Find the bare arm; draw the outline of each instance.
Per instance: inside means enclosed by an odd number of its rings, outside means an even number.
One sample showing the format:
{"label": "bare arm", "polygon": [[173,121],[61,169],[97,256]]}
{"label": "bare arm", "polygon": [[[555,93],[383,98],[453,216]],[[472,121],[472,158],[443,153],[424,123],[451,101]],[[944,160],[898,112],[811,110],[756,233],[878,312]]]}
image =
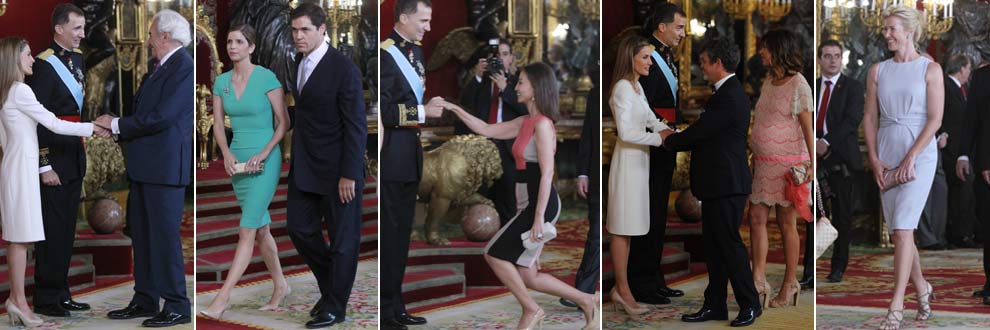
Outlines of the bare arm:
{"label": "bare arm", "polygon": [[875,181],[878,186],[883,190],[883,170],[890,167],[881,162],[878,157],[877,146],[878,117],[879,113],[877,91],[878,86],[877,81],[878,69],[878,65],[874,64],[870,69],[867,80],[866,96],[864,106],[864,116],[862,121],[868,154]]}
{"label": "bare arm", "polygon": [[809,181],[812,177],[811,176],[816,167],[815,144],[816,146],[815,130],[813,126],[813,115],[810,109],[804,109],[798,116],[798,118],[806,144],[811,162],[811,170],[807,172],[809,175]]}
{"label": "bare arm", "polygon": [[549,200],[554,172],[554,156],[556,141],[555,132],[549,120],[539,120],[536,124],[535,130],[536,146],[541,177],[540,177],[533,227],[531,232],[537,232],[542,233],[542,224],[545,218],[545,214]]}
{"label": "bare arm", "polygon": [[476,133],[490,138],[499,139],[510,139],[516,137],[521,127],[524,116],[517,117],[511,121],[498,123],[494,124],[490,124],[472,115],[462,108],[456,105],[445,102],[443,106],[454,113],[467,127]]}
{"label": "bare arm", "polygon": [[224,124],[225,120],[225,115],[221,96],[213,95],[213,114],[214,118],[213,125],[213,132],[216,143],[220,149],[224,159],[225,170],[228,175],[233,175],[234,172],[233,165],[238,161],[230,151],[226,137]]}

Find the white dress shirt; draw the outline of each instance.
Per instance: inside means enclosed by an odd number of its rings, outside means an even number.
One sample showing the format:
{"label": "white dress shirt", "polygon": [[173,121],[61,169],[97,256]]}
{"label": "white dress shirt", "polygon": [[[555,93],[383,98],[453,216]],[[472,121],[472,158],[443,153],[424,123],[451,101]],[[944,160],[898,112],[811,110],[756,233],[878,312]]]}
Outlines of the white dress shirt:
{"label": "white dress shirt", "polygon": [[307,82],[315,68],[326,54],[330,46],[325,42],[321,41],[320,46],[306,56],[301,60],[297,70],[297,89],[300,93],[304,87],[305,83]]}
{"label": "white dress shirt", "polygon": [[[161,65],[162,67],[172,55],[182,48],[182,46],[178,46],[164,55],[159,61],[159,70]],[[120,134],[118,122],[120,118],[113,118],[111,122],[111,126],[112,134],[116,135]]]}
{"label": "white dress shirt", "polygon": [[[819,90],[823,92],[818,96],[818,105],[820,106],[824,95],[824,91],[826,86],[826,82],[831,82],[830,99],[832,98],[832,94],[834,94],[836,84],[841,74],[840,73],[833,76],[827,77],[823,76],[822,79]],[[827,120],[823,121],[823,125],[822,130],[823,134],[828,134],[827,124]],[[817,140],[829,145],[828,141],[823,138]],[[818,107],[816,107],[815,120],[817,122],[818,111]]]}
{"label": "white dress shirt", "polygon": [[715,89],[716,91],[730,78],[736,75],[734,74],[736,73],[730,73],[730,74],[724,77],[720,80],[714,84]]}

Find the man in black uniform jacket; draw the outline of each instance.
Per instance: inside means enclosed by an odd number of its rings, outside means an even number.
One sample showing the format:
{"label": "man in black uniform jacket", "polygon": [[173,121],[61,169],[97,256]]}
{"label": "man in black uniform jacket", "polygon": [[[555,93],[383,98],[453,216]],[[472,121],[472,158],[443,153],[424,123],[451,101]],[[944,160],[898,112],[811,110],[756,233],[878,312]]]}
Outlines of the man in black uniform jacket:
{"label": "man in black uniform jacket", "polygon": [[727,284],[731,283],[736,300],[740,308],[737,318],[729,324],[734,327],[751,325],[762,313],[753,279],[746,248],[740,237],[739,228],[743,218],[743,211],[751,190],[752,179],[747,157],[747,137],[750,121],[750,103],[738,78],[732,73],[739,63],[739,49],[730,39],[715,38],[702,46],[699,63],[706,80],[714,85],[714,94],[710,97],[700,118],[683,132],[674,134],[671,130],[661,131],[662,146],[675,151],[692,151],[690,183],[692,192],[702,203],[702,228],[709,282],[704,294],[704,305],[698,313],[682,315],[682,322],[698,322],[727,319]]}
{"label": "man in black uniform jacket", "polygon": [[[37,129],[40,154],[41,195],[45,240],[35,243],[35,291],[33,299],[34,312],[47,316],[68,317],[71,311],[90,310],[90,305],[73,301],[69,291],[68,274],[74,242],[77,214],[80,202],[82,184],[86,168],[86,158],[82,140],[77,137],[57,135],[40,125]],[[54,9],[51,18],[53,41],[50,48],[40,53],[33,65],[34,74],[25,78],[25,82],[30,86],[41,104],[61,119],[71,121],[80,121],[83,99],[85,63],[79,45],[85,34],[85,16],[81,9],[70,3],[57,5]]]}
{"label": "man in black uniform jacket", "polygon": [[426,102],[422,101],[425,84],[424,56],[418,42],[430,28],[432,9],[430,0],[397,0],[394,9],[394,30],[380,46],[380,114],[384,132],[380,155],[381,219],[380,223],[381,251],[381,329],[406,329],[406,325],[426,324],[426,319],[408,314],[401,296],[401,287],[409,247],[411,228],[415,211],[416,196],[422,169],[422,152],[419,125],[425,122],[426,117],[441,117],[443,98],[435,97]]}
{"label": "man in black uniform jacket", "polygon": [[[512,120],[527,113],[526,107],[518,102],[515,87],[518,80],[518,74],[514,63],[515,57],[510,44],[507,40],[501,39],[498,46],[498,57],[503,64],[505,71],[493,72],[488,67],[488,45],[482,48],[482,57],[473,65],[471,75],[461,93],[460,102],[474,116],[491,124]],[[516,214],[517,208],[515,194],[515,165],[511,150],[514,139],[501,140],[491,139],[498,149],[504,173],[484,195],[493,201],[503,227]],[[455,122],[455,134],[460,135],[473,133],[460,121]]]}
{"label": "man in black uniform jacket", "polygon": [[[632,236],[628,270],[630,288],[636,301],[652,304],[670,304],[670,298],[683,296],[683,291],[668,288],[660,266],[665,238],[669,198],[673,173],[676,167],[676,151],[660,147],[650,147],[649,189],[650,193],[650,229],[646,236]],[[639,81],[643,88],[650,106],[659,119],[675,123],[678,106],[676,91],[678,68],[674,58],[674,48],[685,35],[686,15],[680,8],[673,4],[664,2],[655,7],[647,19],[643,29],[645,36],[656,49],[651,56],[653,64],[650,68],[649,75],[640,77]]]}

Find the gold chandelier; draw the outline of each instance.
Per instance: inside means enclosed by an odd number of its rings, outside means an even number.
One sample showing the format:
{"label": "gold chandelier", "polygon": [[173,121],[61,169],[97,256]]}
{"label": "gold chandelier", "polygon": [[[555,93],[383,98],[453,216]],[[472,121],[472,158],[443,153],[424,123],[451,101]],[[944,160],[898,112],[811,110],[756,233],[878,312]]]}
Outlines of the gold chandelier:
{"label": "gold chandelier", "polygon": [[360,17],[360,11],[363,4],[363,0],[323,0],[323,8],[325,9],[330,25],[330,31],[327,32],[330,35],[331,43],[334,47],[339,47],[340,39],[346,39],[346,44],[352,44],[354,35],[356,22]]}
{"label": "gold chandelier", "polygon": [[[911,8],[919,8],[918,4],[913,0],[822,0],[822,26],[834,34],[843,35],[847,32],[847,25],[857,13],[864,26],[878,33],[883,29],[883,14],[890,7],[902,5]],[[924,32],[934,39],[940,39],[942,35],[950,30],[953,23],[953,0],[924,0],[921,6],[924,23]]]}
{"label": "gold chandelier", "polygon": [[769,22],[777,22],[785,16],[790,13],[792,6],[792,0],[727,0],[723,2],[723,8],[727,14],[736,19],[743,20],[748,19],[755,10]]}

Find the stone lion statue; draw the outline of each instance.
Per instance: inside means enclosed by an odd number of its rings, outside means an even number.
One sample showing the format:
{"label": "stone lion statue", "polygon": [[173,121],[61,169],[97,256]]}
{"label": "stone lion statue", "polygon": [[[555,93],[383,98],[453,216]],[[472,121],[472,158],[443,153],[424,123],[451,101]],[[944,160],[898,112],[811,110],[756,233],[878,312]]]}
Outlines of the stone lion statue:
{"label": "stone lion statue", "polygon": [[424,153],[423,173],[418,192],[420,202],[427,203],[425,225],[428,243],[434,245],[450,245],[449,241],[440,234],[439,229],[444,217],[452,206],[469,206],[483,203],[493,207],[492,202],[478,193],[479,188],[491,186],[502,174],[501,162],[496,145],[484,137],[476,135],[461,135],[453,138],[437,148]]}

